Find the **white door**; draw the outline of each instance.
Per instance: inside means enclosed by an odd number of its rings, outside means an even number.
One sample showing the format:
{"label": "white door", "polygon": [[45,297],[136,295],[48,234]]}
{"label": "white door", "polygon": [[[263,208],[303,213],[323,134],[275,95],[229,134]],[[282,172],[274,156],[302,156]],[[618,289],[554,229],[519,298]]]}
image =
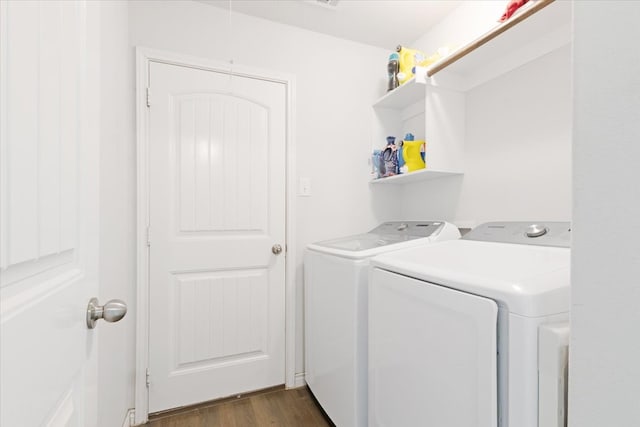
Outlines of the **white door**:
{"label": "white door", "polygon": [[[284,383],[285,211],[285,164],[286,88],[282,83],[151,61],[149,70],[150,92],[149,120],[150,182],[150,240],[149,411],[154,412]],[[274,244],[284,247],[281,255],[272,252]]]}
{"label": "white door", "polygon": [[369,295],[369,426],[378,427],[413,426],[472,427],[497,427],[497,350],[496,333],[498,308],[493,300],[465,293],[375,268],[371,276]]}
{"label": "white door", "polygon": [[1,102],[0,235],[0,426],[96,426],[96,331],[87,329],[85,316],[88,300],[97,294],[98,214],[98,126],[95,102],[88,102],[86,87],[96,82],[94,47],[97,11],[83,2],[47,1],[35,2],[1,1],[0,6],[0,98]]}

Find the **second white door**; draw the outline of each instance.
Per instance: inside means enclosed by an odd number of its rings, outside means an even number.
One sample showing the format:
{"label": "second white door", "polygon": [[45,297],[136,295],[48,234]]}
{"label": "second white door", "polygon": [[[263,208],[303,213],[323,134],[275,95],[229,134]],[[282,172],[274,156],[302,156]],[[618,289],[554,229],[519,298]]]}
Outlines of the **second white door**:
{"label": "second white door", "polygon": [[[150,274],[149,411],[154,412],[281,384],[285,381],[285,187],[286,89],[283,83],[151,61],[149,72],[151,100],[149,109],[150,181]],[[277,245],[283,248],[278,255]]]}

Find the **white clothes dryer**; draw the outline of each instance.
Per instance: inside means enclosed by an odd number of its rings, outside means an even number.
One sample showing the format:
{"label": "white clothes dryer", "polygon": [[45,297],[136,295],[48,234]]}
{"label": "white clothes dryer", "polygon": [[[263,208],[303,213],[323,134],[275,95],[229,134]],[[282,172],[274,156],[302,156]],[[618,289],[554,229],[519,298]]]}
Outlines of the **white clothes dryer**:
{"label": "white clothes dryer", "polygon": [[372,258],[369,297],[369,425],[373,427],[417,426],[476,427],[538,427],[538,333],[541,325],[568,321],[570,306],[570,223],[554,222],[542,224],[520,223],[487,223],[476,228],[459,240],[398,251]]}
{"label": "white clothes dryer", "polygon": [[440,241],[456,239],[461,235],[454,225],[441,221],[408,221],[404,222],[386,222],[367,233],[308,245],[304,261],[305,295],[305,379],[313,394],[331,420],[339,427],[367,427],[367,367],[366,362],[367,340],[367,291],[369,259],[376,255],[405,248],[421,246]]}

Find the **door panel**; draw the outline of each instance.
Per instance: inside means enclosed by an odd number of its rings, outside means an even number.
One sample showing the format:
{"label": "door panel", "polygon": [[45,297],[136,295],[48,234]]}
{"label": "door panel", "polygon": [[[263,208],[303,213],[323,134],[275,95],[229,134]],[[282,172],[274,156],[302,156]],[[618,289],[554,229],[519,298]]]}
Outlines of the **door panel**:
{"label": "door panel", "polygon": [[3,116],[3,158],[7,165],[3,169],[3,198],[2,223],[3,227],[2,268],[12,267],[24,262],[42,260],[48,256],[55,256],[76,247],[75,207],[76,191],[76,165],[78,130],[78,99],[81,81],[79,77],[82,45],[78,42],[82,9],[62,2],[28,3],[3,3],[1,11],[7,21],[3,27],[3,100],[6,104]]}
{"label": "door panel", "polygon": [[95,332],[86,330],[85,316],[88,299],[97,294],[98,218],[98,143],[97,108],[86,104],[87,85],[95,83],[97,76],[88,72],[98,60],[90,48],[97,40],[92,29],[97,19],[97,11],[91,12],[83,1],[4,2],[0,3],[0,130],[0,403],[0,426],[91,426],[96,424],[95,412],[96,344]]}
{"label": "door panel", "polygon": [[266,269],[254,270],[216,273],[176,275],[174,310],[176,320],[174,332],[176,341],[177,359],[173,373],[196,364],[212,366],[267,354],[267,307],[258,304],[267,298],[268,277]]}
{"label": "door panel", "polygon": [[178,176],[180,192],[178,223],[182,232],[199,231],[231,231],[244,232],[250,230],[265,233],[267,224],[268,177],[267,143],[269,111],[265,107],[247,100],[220,94],[179,96],[175,101],[176,117],[179,124],[177,131]]}
{"label": "door panel", "polygon": [[285,244],[285,86],[279,83],[151,61],[150,69],[151,103],[149,110],[150,170],[150,341],[149,346],[150,392],[150,412],[191,404],[284,383],[284,254],[277,256],[270,251],[273,244]]}

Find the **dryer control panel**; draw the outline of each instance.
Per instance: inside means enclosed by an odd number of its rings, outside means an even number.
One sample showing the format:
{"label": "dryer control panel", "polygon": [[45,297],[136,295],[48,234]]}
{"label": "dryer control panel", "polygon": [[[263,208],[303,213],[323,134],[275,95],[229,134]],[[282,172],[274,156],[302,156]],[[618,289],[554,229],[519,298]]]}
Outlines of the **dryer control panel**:
{"label": "dryer control panel", "polygon": [[467,240],[533,245],[544,246],[563,247],[570,248],[570,232],[571,230],[569,222],[556,222],[532,221],[530,222],[491,222],[482,224],[475,228],[465,235],[462,239]]}

